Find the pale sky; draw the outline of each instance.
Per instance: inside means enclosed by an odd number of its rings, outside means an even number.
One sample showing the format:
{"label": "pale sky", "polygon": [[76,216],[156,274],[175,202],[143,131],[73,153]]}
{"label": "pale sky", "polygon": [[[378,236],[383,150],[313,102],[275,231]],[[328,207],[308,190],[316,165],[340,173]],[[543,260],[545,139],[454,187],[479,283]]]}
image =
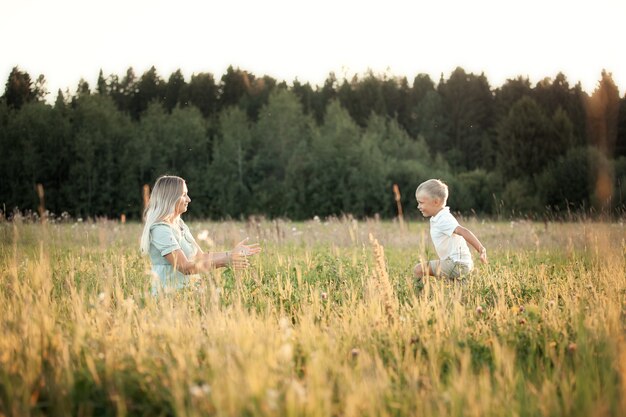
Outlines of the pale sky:
{"label": "pale sky", "polygon": [[553,78],[558,72],[564,72],[571,86],[579,81],[589,94],[596,86],[603,68],[611,72],[622,97],[626,90],[626,0],[359,0],[226,0],[218,1],[170,0],[0,0],[0,93],[12,68],[17,65],[34,79],[40,74],[45,74],[51,101],[59,88],[74,93],[82,77],[94,88],[100,68],[106,75],[123,75],[131,65],[138,77],[153,65],[164,80],[179,67],[188,81],[192,73],[211,72],[218,80],[229,65],[290,83],[296,79],[320,85],[332,70],[339,79],[372,70],[376,73],[408,77],[410,83],[418,73],[427,73],[437,82],[442,73],[446,79],[458,65],[473,73],[484,72],[493,88],[518,75],[529,77],[532,85],[545,77]]}

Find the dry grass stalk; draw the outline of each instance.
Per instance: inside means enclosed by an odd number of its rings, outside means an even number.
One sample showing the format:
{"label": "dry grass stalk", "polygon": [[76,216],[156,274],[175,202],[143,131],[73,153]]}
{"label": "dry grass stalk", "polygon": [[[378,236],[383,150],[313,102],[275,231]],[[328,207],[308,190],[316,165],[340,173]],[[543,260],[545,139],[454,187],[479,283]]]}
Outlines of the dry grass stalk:
{"label": "dry grass stalk", "polygon": [[148,206],[150,197],[150,187],[148,184],[144,184],[142,192],[143,204],[143,212],[144,214]]}
{"label": "dry grass stalk", "polygon": [[398,305],[397,298],[391,285],[387,268],[383,246],[377,241],[370,232],[369,239],[373,248],[375,265],[374,274],[374,281],[375,283],[373,287],[376,292],[376,294],[379,298],[385,313],[389,322],[392,323],[397,319]]}
{"label": "dry grass stalk", "polygon": [[45,207],[44,188],[42,184],[38,183],[37,185],[36,183],[36,189],[39,200],[39,203],[38,210],[41,222],[44,223],[46,222],[47,218]]}
{"label": "dry grass stalk", "polygon": [[399,191],[399,187],[397,184],[393,184],[393,190],[397,207],[398,214],[398,218],[401,226],[403,229],[404,227],[403,208],[402,207],[400,189]]}

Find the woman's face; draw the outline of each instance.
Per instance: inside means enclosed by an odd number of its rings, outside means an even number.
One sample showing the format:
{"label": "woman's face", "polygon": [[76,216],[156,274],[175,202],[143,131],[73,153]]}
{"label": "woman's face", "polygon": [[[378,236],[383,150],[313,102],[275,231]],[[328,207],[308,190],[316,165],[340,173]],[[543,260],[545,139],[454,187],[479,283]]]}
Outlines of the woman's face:
{"label": "woman's face", "polygon": [[188,195],[188,189],[186,183],[183,183],[183,193],[176,203],[175,212],[175,216],[179,216],[183,213],[187,211],[188,205],[191,201],[190,197]]}

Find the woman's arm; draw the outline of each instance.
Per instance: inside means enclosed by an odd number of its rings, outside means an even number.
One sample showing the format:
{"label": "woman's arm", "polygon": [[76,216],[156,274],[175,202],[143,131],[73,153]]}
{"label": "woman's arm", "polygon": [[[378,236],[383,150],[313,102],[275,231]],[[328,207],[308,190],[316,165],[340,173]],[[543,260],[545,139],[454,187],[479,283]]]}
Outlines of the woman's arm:
{"label": "woman's arm", "polygon": [[[172,266],[180,272],[186,275],[194,274],[206,271],[215,268],[231,266],[236,269],[243,269],[249,267],[250,264],[247,258],[248,254],[237,252],[220,252],[198,253],[192,261],[188,259],[182,250],[178,249],[164,256]],[[237,246],[236,249],[241,247]],[[259,253],[255,251],[254,253]]]}
{"label": "woman's arm", "polygon": [[258,254],[261,250],[258,244],[244,244],[249,239],[247,238],[238,243],[232,251],[204,253],[194,239],[194,243],[198,250],[198,252],[192,260],[188,259],[181,249],[177,249],[164,256],[176,270],[186,275],[194,274],[206,271],[215,268],[231,266],[236,269],[243,269],[249,267],[249,262],[248,257]]}
{"label": "woman's arm", "polygon": [[167,261],[177,270],[182,273],[186,275],[194,274],[200,272],[200,269],[194,260],[189,260],[181,249],[177,249],[172,252],[164,256]]}
{"label": "woman's arm", "polygon": [[207,263],[214,268],[231,266],[240,267],[245,267],[249,266],[249,262],[246,261],[245,265],[240,262],[238,258],[236,264],[231,252],[226,252],[214,252],[204,253],[200,254],[205,258]]}
{"label": "woman's arm", "polygon": [[206,254],[204,254],[209,256],[209,262],[216,267],[225,266],[231,266],[236,269],[244,269],[249,267],[250,265],[248,257],[253,256],[259,253],[261,249],[258,243],[250,244],[246,244],[249,238],[246,238],[238,243],[231,251],[223,252],[217,252]]}

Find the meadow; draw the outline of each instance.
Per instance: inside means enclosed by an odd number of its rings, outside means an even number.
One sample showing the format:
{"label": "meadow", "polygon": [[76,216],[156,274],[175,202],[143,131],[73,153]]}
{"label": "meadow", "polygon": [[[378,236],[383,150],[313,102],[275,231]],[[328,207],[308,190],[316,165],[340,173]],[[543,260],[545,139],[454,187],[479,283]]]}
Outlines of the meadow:
{"label": "meadow", "polygon": [[464,284],[432,279],[417,283],[410,277],[413,264],[435,256],[425,220],[405,223],[338,219],[295,223],[286,221],[190,222],[190,227],[205,249],[226,250],[246,236],[264,248],[248,271],[219,270],[198,278],[193,286],[179,293],[150,296],[149,262],[137,250],[141,224],[110,221],[52,223],[0,222],[0,416],[550,416],[626,416],[626,227],[623,222],[604,223],[589,221],[558,223],[465,221],[489,250],[490,264],[479,265]]}

